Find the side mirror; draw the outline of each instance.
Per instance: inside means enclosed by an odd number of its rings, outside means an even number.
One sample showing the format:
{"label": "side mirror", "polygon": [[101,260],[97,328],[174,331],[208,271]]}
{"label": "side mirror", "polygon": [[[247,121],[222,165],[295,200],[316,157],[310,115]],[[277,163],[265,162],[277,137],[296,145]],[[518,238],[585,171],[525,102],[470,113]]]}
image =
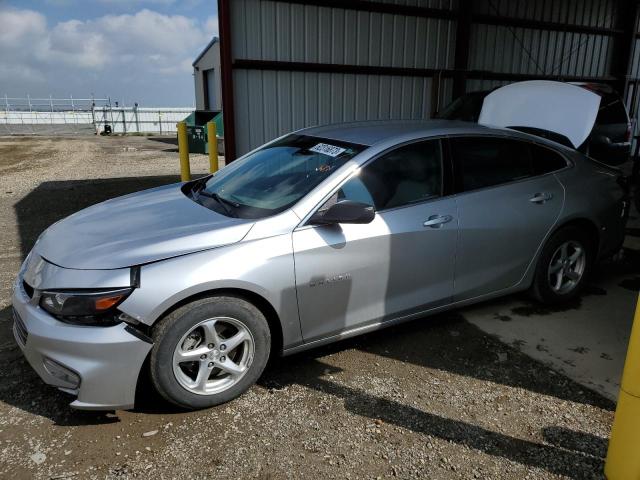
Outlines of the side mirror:
{"label": "side mirror", "polygon": [[318,211],[310,218],[309,223],[316,225],[328,225],[345,223],[346,224],[367,224],[372,222],[375,216],[375,211],[373,206],[358,202],[348,200],[344,200],[336,203],[327,209],[322,211]]}

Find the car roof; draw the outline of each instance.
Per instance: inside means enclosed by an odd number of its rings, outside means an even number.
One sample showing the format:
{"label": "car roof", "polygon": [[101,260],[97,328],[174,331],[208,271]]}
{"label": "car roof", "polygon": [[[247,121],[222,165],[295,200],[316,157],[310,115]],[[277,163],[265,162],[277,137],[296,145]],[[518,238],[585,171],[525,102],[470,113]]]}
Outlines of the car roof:
{"label": "car roof", "polygon": [[[409,137],[419,138],[444,135],[488,133],[495,129],[469,122],[446,120],[390,120],[386,121],[368,121],[345,123],[341,123],[312,127],[301,130],[296,133],[312,136],[369,146],[396,139],[400,140]],[[498,129],[503,133],[503,129]]]}
{"label": "car roof", "polygon": [[560,150],[572,150],[561,144],[538,136],[506,128],[492,127],[464,121],[435,119],[437,120],[388,120],[341,123],[311,127],[300,130],[295,133],[350,143],[371,146],[381,143],[391,143],[423,138],[447,135],[492,135],[507,136],[517,139],[526,140],[547,145]]}

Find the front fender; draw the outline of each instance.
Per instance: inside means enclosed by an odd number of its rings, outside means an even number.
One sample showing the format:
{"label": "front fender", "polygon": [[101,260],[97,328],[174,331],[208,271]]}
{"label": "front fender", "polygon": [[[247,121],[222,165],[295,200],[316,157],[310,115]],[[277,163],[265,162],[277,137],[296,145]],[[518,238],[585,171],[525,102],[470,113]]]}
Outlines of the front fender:
{"label": "front fender", "polygon": [[283,342],[285,348],[300,344],[302,340],[297,306],[292,245],[290,234],[283,234],[277,236],[250,241],[246,241],[216,249],[183,256],[141,266],[140,285],[118,308],[144,324],[152,325],[166,312],[177,303],[196,295],[214,290],[225,289],[240,289],[259,295],[269,302],[276,312],[282,324]]}

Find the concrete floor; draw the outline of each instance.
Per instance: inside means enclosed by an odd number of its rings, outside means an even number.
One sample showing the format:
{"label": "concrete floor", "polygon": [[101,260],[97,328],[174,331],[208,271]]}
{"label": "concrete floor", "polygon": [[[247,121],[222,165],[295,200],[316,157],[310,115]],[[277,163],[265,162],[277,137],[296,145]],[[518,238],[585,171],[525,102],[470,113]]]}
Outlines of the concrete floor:
{"label": "concrete floor", "polygon": [[584,296],[576,302],[565,308],[550,310],[527,301],[526,297],[512,296],[465,309],[461,312],[468,321],[504,342],[515,346],[527,355],[548,365],[553,369],[613,400],[617,399],[640,283],[640,237],[632,234],[639,231],[637,227],[640,223],[637,212],[632,211],[622,257],[614,260],[603,262],[594,269]]}
{"label": "concrete floor", "polygon": [[467,320],[489,334],[496,335],[501,341],[518,347],[523,353],[546,364],[576,381],[595,390],[613,400],[617,398],[633,315],[637,293],[619,286],[617,278],[596,278],[593,284],[604,290],[607,294],[596,294],[583,297],[579,306],[563,311],[549,312],[514,298],[510,298],[481,305],[463,312]]}

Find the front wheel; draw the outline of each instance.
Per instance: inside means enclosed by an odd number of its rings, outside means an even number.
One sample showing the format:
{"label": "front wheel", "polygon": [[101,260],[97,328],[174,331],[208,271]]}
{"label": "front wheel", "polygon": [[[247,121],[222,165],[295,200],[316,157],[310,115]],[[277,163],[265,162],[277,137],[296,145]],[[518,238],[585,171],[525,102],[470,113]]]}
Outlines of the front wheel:
{"label": "front wheel", "polygon": [[531,291],[532,295],[539,301],[546,304],[554,305],[562,303],[574,298],[579,295],[584,286],[593,258],[593,243],[587,234],[582,229],[575,227],[567,227],[558,231],[549,239],[544,247],[539,259]]}
{"label": "front wheel", "polygon": [[154,343],[150,360],[151,378],[155,388],[165,399],[178,406],[189,409],[205,408],[232,400],[248,389],[260,376],[269,358],[271,339],[268,324],[263,314],[252,304],[241,298],[226,296],[215,296],[198,300],[179,308],[163,319],[154,329],[153,335]]}

